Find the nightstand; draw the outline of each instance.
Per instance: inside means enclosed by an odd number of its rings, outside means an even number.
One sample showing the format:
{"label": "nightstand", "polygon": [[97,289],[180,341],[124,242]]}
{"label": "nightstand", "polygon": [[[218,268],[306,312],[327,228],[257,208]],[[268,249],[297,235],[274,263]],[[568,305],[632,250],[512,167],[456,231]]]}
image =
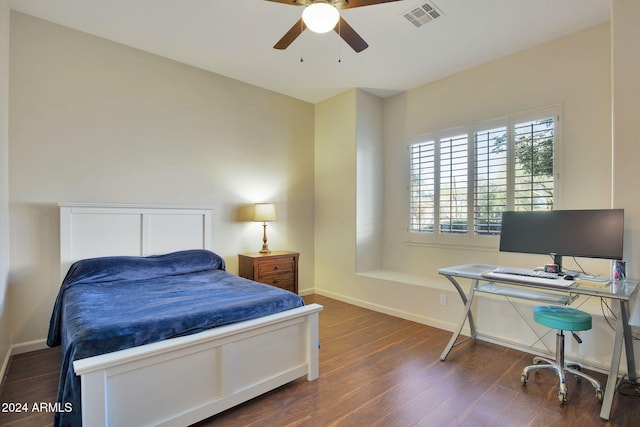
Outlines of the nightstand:
{"label": "nightstand", "polygon": [[298,265],[299,253],[286,251],[273,251],[267,254],[259,253],[252,253],[238,254],[239,264],[239,276],[245,278],[281,288],[298,294]]}

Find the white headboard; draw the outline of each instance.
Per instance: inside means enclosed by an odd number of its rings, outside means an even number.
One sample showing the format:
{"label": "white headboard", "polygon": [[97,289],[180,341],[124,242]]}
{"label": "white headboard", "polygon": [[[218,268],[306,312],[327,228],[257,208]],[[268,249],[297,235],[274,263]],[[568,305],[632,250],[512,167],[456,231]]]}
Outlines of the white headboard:
{"label": "white headboard", "polygon": [[72,263],[80,259],[116,255],[147,256],[187,249],[211,249],[211,209],[203,207],[90,204],[69,203],[59,203],[60,211],[60,236],[61,278],[63,279]]}

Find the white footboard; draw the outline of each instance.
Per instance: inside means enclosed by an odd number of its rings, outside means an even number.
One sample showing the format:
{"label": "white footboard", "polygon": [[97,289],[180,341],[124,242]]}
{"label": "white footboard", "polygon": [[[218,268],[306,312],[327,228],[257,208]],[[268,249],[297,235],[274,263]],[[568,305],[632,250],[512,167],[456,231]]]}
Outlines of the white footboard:
{"label": "white footboard", "polygon": [[318,318],[323,306],[313,304],[257,319],[221,327],[196,334],[75,361],[73,368],[82,381],[82,417],[84,427],[100,426],[149,425],[182,426],[194,423],[239,404],[305,375],[309,381],[319,376],[319,347]]}

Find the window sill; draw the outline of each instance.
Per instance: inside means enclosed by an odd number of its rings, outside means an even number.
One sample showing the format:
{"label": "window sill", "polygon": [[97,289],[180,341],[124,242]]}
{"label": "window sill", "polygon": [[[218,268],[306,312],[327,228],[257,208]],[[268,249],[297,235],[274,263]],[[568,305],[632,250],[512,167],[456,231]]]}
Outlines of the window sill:
{"label": "window sill", "polygon": [[432,277],[390,270],[381,270],[372,270],[356,273],[357,276],[380,280],[389,282],[393,282],[415,286],[433,289],[451,291],[452,289],[451,285],[445,280],[440,281]]}
{"label": "window sill", "polygon": [[467,250],[487,252],[498,252],[498,244],[493,242],[485,244],[470,242],[467,243],[463,242],[453,242],[449,243],[443,242],[429,242],[414,240],[406,240],[404,243],[408,246],[423,247],[444,248],[458,250]]}

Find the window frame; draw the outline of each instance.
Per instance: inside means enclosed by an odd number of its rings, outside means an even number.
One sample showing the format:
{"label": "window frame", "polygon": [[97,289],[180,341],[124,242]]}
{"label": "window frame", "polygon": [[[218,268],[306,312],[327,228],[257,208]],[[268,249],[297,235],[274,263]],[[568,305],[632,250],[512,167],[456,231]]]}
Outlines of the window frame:
{"label": "window frame", "polygon": [[[514,136],[514,128],[516,124],[553,117],[554,121],[553,172],[553,209],[559,209],[561,202],[560,179],[561,173],[560,169],[562,148],[561,115],[561,104],[547,106],[510,114],[486,120],[468,123],[463,125],[425,133],[410,139],[407,145],[407,165],[409,169],[406,175],[408,181],[407,186],[405,207],[406,211],[406,240],[408,244],[444,246],[449,247],[472,247],[493,249],[498,247],[500,233],[492,235],[477,234],[475,229],[476,187],[475,168],[477,161],[475,154],[476,133],[502,126],[506,127],[508,140],[507,149],[507,210],[513,210],[515,170],[515,157],[513,140]],[[438,171],[441,158],[439,142],[442,138],[452,137],[466,132],[467,141],[467,233],[441,233],[439,220],[440,198],[439,188],[441,180],[439,172],[435,174],[435,184],[434,216],[435,220],[433,232],[411,231],[411,161],[411,147],[417,144],[434,141],[435,157],[434,169]]]}

